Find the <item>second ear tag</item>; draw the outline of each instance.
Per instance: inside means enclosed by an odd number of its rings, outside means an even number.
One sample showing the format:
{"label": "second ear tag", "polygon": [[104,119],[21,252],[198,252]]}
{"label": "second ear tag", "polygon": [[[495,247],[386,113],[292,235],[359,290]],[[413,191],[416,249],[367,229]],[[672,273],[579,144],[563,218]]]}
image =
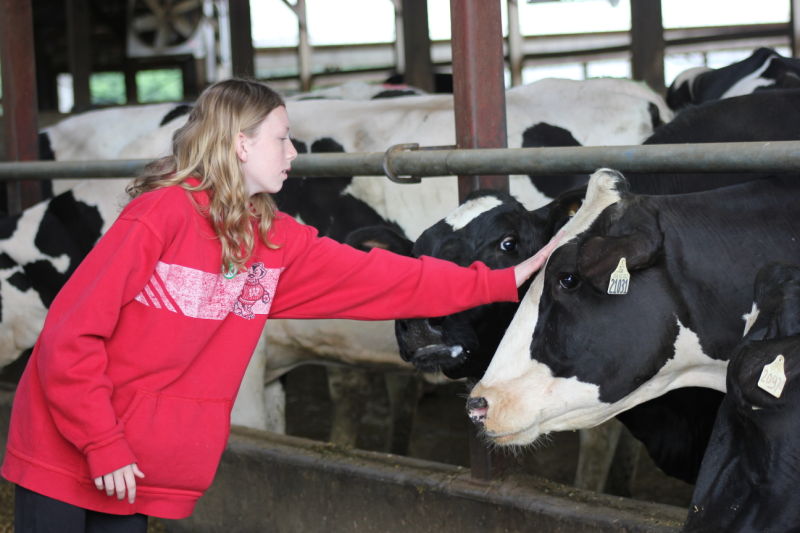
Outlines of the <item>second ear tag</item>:
{"label": "second ear tag", "polygon": [[623,256],[620,260],[615,270],[611,275],[607,293],[610,295],[624,295],[628,293],[630,279],[630,275],[626,266],[626,260]]}
{"label": "second ear tag", "polygon": [[784,368],[784,355],[778,355],[773,362],[764,366],[757,384],[759,388],[764,390],[777,398],[781,396],[786,380]]}

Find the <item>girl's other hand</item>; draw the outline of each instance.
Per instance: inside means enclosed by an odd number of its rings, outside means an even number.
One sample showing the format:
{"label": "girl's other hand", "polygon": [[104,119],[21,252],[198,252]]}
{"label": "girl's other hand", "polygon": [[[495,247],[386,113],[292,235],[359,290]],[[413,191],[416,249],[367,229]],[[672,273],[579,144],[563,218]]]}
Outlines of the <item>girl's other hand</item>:
{"label": "girl's other hand", "polygon": [[98,477],[94,479],[95,486],[99,490],[105,490],[108,496],[116,495],[119,500],[123,499],[127,493],[129,503],[134,504],[136,493],[136,478],[143,478],[145,475],[139,469],[136,463],[132,463],[103,476]]}

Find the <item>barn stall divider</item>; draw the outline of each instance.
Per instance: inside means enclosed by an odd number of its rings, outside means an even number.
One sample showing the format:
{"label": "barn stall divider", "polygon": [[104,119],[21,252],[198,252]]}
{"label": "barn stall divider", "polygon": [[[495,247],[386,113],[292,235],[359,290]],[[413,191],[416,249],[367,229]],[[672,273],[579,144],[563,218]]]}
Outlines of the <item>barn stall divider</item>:
{"label": "barn stall divider", "polygon": [[[511,531],[534,530],[546,532],[633,531],[678,531],[686,515],[686,509],[583,491],[527,475],[509,473],[498,479],[478,479],[466,468],[388,454],[341,448],[322,442],[234,427],[214,484],[200,501],[192,518],[180,521],[164,521],[169,532],[264,531],[326,531],[379,532],[410,529],[416,531]],[[626,172],[791,172],[800,169],[800,141],[643,146],[491,149],[421,149],[414,145],[395,146],[383,153],[301,154],[293,164],[292,176],[387,176],[396,181],[416,182],[421,177],[473,174],[589,173],[602,166]],[[0,162],[0,181],[78,178],[129,177],[141,171],[147,160],[74,162]],[[0,393],[0,430],[4,442],[13,391]]]}

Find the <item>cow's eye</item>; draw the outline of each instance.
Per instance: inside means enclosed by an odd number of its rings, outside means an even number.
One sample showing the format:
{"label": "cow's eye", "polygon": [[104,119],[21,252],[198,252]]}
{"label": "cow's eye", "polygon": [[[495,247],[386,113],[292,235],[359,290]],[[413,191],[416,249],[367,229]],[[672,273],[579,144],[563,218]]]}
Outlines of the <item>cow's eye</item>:
{"label": "cow's eye", "polygon": [[580,278],[577,274],[573,273],[562,273],[558,276],[558,280],[561,287],[567,290],[575,289],[580,283]]}
{"label": "cow's eye", "polygon": [[517,242],[516,238],[512,236],[509,236],[504,238],[501,242],[499,246],[502,251],[507,252],[511,252],[515,250]]}

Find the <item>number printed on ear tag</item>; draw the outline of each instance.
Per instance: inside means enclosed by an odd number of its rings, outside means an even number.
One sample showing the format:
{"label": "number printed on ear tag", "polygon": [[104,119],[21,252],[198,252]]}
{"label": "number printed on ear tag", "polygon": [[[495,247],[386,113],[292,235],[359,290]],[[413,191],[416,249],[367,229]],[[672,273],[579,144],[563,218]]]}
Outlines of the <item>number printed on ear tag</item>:
{"label": "number printed on ear tag", "polygon": [[615,270],[611,275],[607,293],[610,295],[624,295],[628,293],[630,279],[630,275],[626,267],[626,260],[623,256],[620,260]]}
{"label": "number printed on ear tag", "polygon": [[781,396],[786,380],[784,369],[784,355],[778,355],[773,362],[764,366],[757,385],[760,388],[777,398]]}

